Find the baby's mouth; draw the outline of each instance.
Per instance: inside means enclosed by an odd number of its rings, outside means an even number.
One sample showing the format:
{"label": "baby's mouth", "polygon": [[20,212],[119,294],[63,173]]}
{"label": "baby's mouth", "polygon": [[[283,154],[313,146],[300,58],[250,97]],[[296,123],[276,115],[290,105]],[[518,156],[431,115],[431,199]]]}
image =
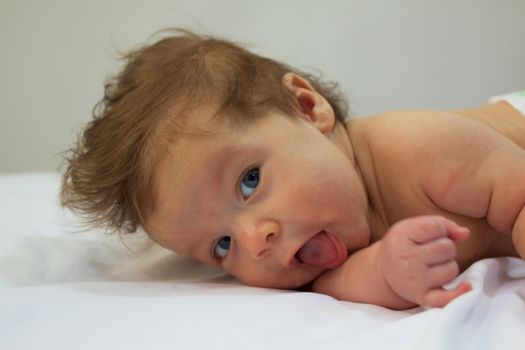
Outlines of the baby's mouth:
{"label": "baby's mouth", "polygon": [[336,235],[325,231],[324,231],[322,231],[314,236],[301,247],[295,255],[295,258],[301,263],[313,266],[329,269],[333,269],[339,267],[347,258],[348,254],[347,249],[343,241]]}

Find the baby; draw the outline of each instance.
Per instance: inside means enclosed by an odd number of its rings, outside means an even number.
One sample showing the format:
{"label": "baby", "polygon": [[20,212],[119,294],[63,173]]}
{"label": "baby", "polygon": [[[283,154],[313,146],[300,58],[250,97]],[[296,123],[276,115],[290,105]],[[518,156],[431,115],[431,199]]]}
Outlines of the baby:
{"label": "baby", "polygon": [[501,101],[474,109],[451,112],[424,110],[401,110],[348,121],[344,102],[334,86],[284,64],[250,52],[229,42],[176,29],[163,39],[128,53],[123,71],[106,84],[105,95],[94,110],[94,119],[89,123],[77,145],[70,151],[63,180],[61,198],[64,205],[86,216],[89,223],[131,233],[141,226],[156,243],[206,264],[218,265],[249,285],[289,289],[304,288],[354,302],[370,303],[394,309],[406,309],[417,305],[441,307],[472,288],[468,282],[443,288],[472,263],[485,257],[525,255],[525,107]]}

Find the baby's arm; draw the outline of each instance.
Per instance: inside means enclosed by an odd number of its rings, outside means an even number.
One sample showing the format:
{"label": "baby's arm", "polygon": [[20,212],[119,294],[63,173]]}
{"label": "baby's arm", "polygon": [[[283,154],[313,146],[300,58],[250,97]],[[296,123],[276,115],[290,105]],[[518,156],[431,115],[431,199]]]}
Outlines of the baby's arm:
{"label": "baby's arm", "polygon": [[373,304],[395,309],[404,309],[419,305],[434,307],[443,306],[456,297],[470,290],[470,284],[464,282],[452,290],[446,290],[441,287],[455,278],[459,272],[458,265],[454,260],[456,252],[455,242],[463,241],[468,237],[469,231],[442,217],[436,216],[421,216],[404,220],[391,227],[383,239],[355,253],[338,269],[327,271],[314,282],[313,290],[344,300]]}

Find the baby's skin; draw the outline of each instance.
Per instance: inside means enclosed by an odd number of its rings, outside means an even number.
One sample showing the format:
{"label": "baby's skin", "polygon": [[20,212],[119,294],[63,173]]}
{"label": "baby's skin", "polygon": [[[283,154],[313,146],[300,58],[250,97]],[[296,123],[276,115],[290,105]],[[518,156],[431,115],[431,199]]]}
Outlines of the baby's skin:
{"label": "baby's skin", "polygon": [[467,281],[447,290],[442,287],[454,280],[462,270],[479,259],[497,256],[525,256],[525,118],[508,104],[501,102],[475,109],[453,112],[413,110],[391,112],[354,120],[344,125],[336,122],[331,105],[297,74],[287,73],[282,83],[294,94],[301,109],[301,117],[296,120],[273,111],[242,128],[213,118],[214,105],[197,108],[190,120],[199,133],[181,138],[169,146],[169,151],[154,173],[155,211],[147,218],[145,229],[159,244],[207,264],[215,264],[250,285],[277,288],[297,288],[307,285],[313,290],[344,300],[375,304],[394,309],[406,309],[417,305],[440,307],[471,289]]}
{"label": "baby's skin", "polygon": [[[355,260],[354,266],[349,263],[347,267],[329,271],[316,280],[314,289],[343,299],[377,304],[396,309],[408,308],[415,304],[434,307],[443,306],[471,288],[467,281],[447,291],[441,287],[451,281],[464,269],[479,259],[497,256],[524,256],[522,223],[518,219],[523,206],[525,118],[504,101],[479,108],[448,113],[432,111],[402,111],[386,113],[349,123],[346,128],[354,139],[357,159],[361,159],[361,170],[372,186],[367,187],[372,203],[376,202],[384,226],[375,228],[376,243],[350,257]],[[400,144],[397,133],[403,133],[405,145]],[[407,138],[408,130],[419,130]],[[382,272],[369,271],[368,266],[377,269]],[[366,140],[359,148],[357,140]],[[378,276],[373,282],[371,276]]]}

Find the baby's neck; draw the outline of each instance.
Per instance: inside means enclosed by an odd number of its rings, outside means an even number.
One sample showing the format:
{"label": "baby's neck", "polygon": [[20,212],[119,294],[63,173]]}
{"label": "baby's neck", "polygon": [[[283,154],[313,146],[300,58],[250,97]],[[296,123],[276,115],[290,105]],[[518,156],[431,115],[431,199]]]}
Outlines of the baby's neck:
{"label": "baby's neck", "polygon": [[368,215],[368,220],[370,231],[370,244],[382,238],[388,227],[388,222],[386,212],[383,207],[376,180],[375,171],[366,140],[364,136],[365,134],[361,127],[364,125],[357,120],[348,122],[344,125],[344,130],[351,155],[351,160],[360,179],[365,192],[367,195],[368,206],[369,210]]}

